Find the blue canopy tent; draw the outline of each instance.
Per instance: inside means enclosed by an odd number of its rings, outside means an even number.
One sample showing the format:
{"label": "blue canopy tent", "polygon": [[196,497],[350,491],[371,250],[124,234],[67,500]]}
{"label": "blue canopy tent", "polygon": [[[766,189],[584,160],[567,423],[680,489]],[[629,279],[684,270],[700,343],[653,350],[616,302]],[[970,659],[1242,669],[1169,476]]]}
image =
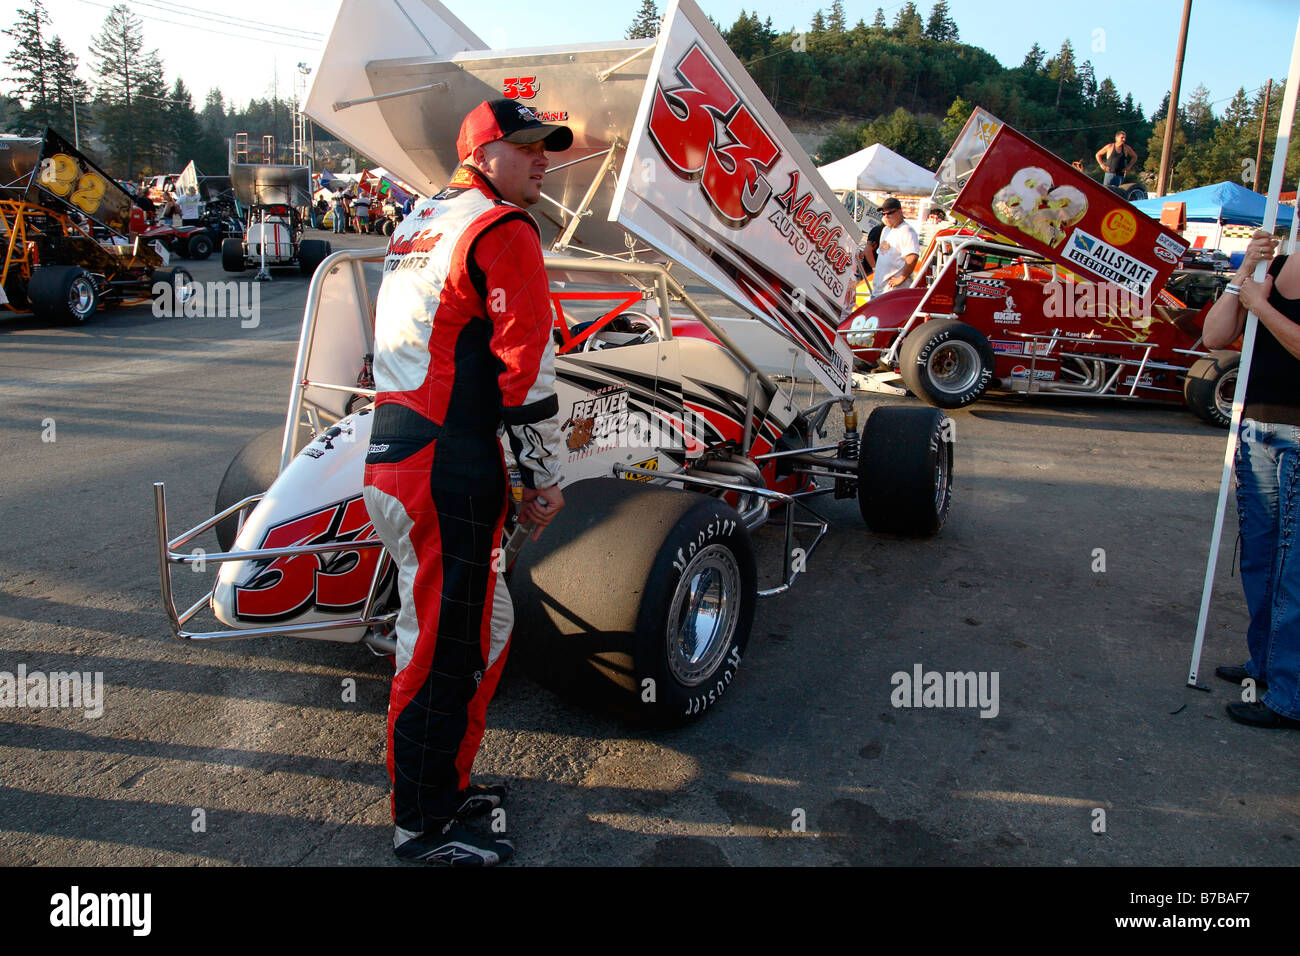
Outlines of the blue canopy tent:
{"label": "blue canopy tent", "polygon": [[[1163,204],[1167,202],[1182,202],[1186,204],[1186,217],[1189,222],[1216,222],[1222,225],[1244,225],[1257,227],[1262,225],[1267,198],[1231,181],[1226,181],[1159,197],[1140,201],[1132,204],[1144,213],[1156,219],[1160,218]],[[1278,207],[1277,227],[1289,229],[1295,211],[1289,206],[1282,205]]]}

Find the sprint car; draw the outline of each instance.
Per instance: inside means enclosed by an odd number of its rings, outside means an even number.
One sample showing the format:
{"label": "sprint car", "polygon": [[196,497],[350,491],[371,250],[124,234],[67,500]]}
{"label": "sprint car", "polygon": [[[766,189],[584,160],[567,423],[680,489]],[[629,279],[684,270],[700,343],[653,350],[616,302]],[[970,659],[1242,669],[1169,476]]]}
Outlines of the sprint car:
{"label": "sprint car", "polygon": [[51,128],[40,138],[13,138],[0,142],[0,163],[6,185],[0,188],[0,235],[4,250],[0,270],[0,304],[12,311],[29,311],[45,319],[74,324],[87,321],[99,310],[154,300],[161,293],[170,297],[172,309],[181,308],[193,290],[191,275],[184,269],[167,267],[167,252],[159,245],[128,236],[133,199],[120,185]]}
{"label": "sprint car", "polygon": [[[840,325],[860,370],[900,379],[915,396],[936,407],[959,409],[978,400],[989,390],[1183,402],[1203,420],[1224,427],[1230,422],[1240,351],[1206,351],[1201,334],[1204,317],[1218,291],[1173,275],[1187,244],[1178,236],[1000,122],[977,110],[944,166],[959,173],[940,185],[935,196],[969,225],[941,230],[929,243],[910,283],[870,300]],[[1197,303],[1195,308],[1172,292],[1175,288]]]}
{"label": "sprint car", "polygon": [[[573,155],[561,154],[547,174],[545,190],[558,218],[542,217],[555,318],[556,386],[566,439],[565,510],[539,541],[519,550],[528,529],[514,528],[505,555],[524,654],[605,688],[624,708],[653,721],[689,721],[709,711],[737,682],[758,598],[787,591],[830,527],[812,500],[827,495],[856,498],[866,525],[879,532],[934,536],[950,514],[954,450],[947,418],[935,408],[877,407],[858,431],[845,347],[834,326],[849,308],[856,228],[707,18],[688,0],[672,2],[658,39],[516,53],[488,51],[434,0],[397,9],[345,0],[305,110],[429,195],[440,189],[456,166],[454,147],[459,118],[491,89],[553,91],[534,106],[544,116],[568,112],[576,134]],[[373,349],[373,290],[367,268],[385,258],[382,249],[335,252],[323,262],[310,285],[285,428],[255,438],[236,456],[220,485],[215,515],[177,536],[170,530],[164,486],[155,483],[161,592],[174,635],[195,643],[275,634],[356,643],[391,654],[396,610],[392,563],[375,535],[360,492],[371,421],[368,355]],[[214,587],[185,610],[176,600],[173,567],[216,567]],[[730,319],[708,313],[673,272],[687,270],[747,315]],[[768,523],[780,530],[781,556],[761,587],[751,536]],[[765,164],[702,169],[734,135]],[[713,121],[682,123],[693,109],[732,117],[733,133],[720,135]],[[406,49],[389,45],[412,10],[419,32]],[[844,416],[844,437],[826,441],[826,418],[837,407]],[[220,552],[195,555],[192,543],[213,530]],[[366,34],[384,38],[385,58],[355,45]],[[210,611],[224,628],[195,631],[192,619]],[[607,200],[609,217],[588,216],[595,202]],[[796,378],[813,379],[821,390],[794,388]],[[420,90],[437,90],[424,113]]]}
{"label": "sprint car", "polygon": [[222,268],[225,272],[242,273],[251,267],[258,269],[257,279],[269,279],[273,268],[296,267],[302,275],[311,276],[332,250],[331,242],[304,238],[305,225],[300,211],[310,204],[310,168],[306,166],[259,164],[232,164],[229,169],[234,197],[246,213],[246,226],[242,236],[225,238],[221,245]]}

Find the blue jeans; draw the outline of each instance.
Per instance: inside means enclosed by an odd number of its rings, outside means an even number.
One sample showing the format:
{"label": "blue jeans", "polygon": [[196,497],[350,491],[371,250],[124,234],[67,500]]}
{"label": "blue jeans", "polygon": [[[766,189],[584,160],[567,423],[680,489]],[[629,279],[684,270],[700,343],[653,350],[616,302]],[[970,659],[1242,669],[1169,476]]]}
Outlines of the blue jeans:
{"label": "blue jeans", "polygon": [[1250,658],[1245,666],[1248,673],[1268,682],[1268,691],[1261,699],[1272,711],[1300,720],[1300,557],[1295,552],[1295,533],[1300,501],[1300,426],[1259,422],[1246,418],[1242,423],[1235,462],[1239,524],[1241,531],[1241,579],[1250,619],[1247,641]]}
{"label": "blue jeans", "polygon": [[1123,177],[1121,174],[1106,172],[1104,175],[1103,185],[1106,187],[1119,186],[1123,185]]}

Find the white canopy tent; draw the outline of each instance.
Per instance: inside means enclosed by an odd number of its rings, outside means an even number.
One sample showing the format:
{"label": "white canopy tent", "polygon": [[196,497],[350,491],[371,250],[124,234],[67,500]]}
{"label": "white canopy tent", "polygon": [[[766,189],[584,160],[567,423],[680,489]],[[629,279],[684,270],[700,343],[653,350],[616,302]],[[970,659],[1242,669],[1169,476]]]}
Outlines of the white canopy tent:
{"label": "white canopy tent", "polygon": [[819,167],[819,171],[831,189],[837,192],[876,192],[912,196],[930,196],[937,182],[932,172],[910,161],[881,144],[877,143],[832,163]]}

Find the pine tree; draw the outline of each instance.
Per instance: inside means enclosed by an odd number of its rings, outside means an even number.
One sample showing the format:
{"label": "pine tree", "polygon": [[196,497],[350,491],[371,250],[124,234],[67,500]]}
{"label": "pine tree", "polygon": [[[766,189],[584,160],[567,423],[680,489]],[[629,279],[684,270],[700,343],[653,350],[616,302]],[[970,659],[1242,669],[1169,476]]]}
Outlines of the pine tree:
{"label": "pine tree", "polygon": [[168,142],[173,145],[175,152],[171,165],[178,170],[195,157],[196,150],[202,146],[203,130],[193,104],[191,93],[178,76],[167,96],[168,101],[164,106]]}
{"label": "pine tree", "polygon": [[928,38],[937,42],[957,42],[959,38],[958,28],[950,14],[948,0],[938,0],[933,7],[924,33]]}
{"label": "pine tree", "polygon": [[1022,62],[1022,68],[1032,72],[1036,72],[1041,69],[1046,53],[1035,41]]}
{"label": "pine tree", "polygon": [[908,0],[900,10],[895,19],[892,31],[896,36],[915,39],[922,37],[924,30],[923,22],[915,4]]}
{"label": "pine tree", "polygon": [[89,85],[77,75],[78,63],[77,57],[65,46],[59,37],[55,36],[48,47],[49,90],[50,94],[49,113],[49,124],[66,135],[76,139],[80,130],[86,128],[89,111],[87,107],[90,97]]}
{"label": "pine tree", "polygon": [[228,134],[227,125],[227,116],[223,95],[218,88],[211,88],[205,99],[205,104],[200,115],[205,132],[223,138]]}
{"label": "pine tree", "polygon": [[628,39],[643,38],[653,38],[658,35],[660,27],[660,13],[654,0],[642,0],[641,5],[637,12],[631,25],[628,29],[626,35]]}
{"label": "pine tree", "polygon": [[1077,74],[1072,46],[1068,38],[1063,43],[1056,57],[1048,62],[1048,74],[1050,78],[1057,81],[1057,91],[1055,103],[1055,110],[1060,111],[1062,98],[1068,85],[1072,87],[1077,81]]}
{"label": "pine tree", "polygon": [[872,30],[883,31],[887,30],[887,24],[883,8],[877,7],[871,27]]}
{"label": "pine tree", "polygon": [[31,10],[18,10],[18,19],[10,29],[0,31],[14,41],[14,47],[4,62],[14,73],[8,78],[13,85],[9,95],[27,104],[20,124],[22,133],[42,130],[51,123],[50,108],[48,45],[45,36],[50,26],[50,20],[41,0],[32,0]]}
{"label": "pine tree", "polygon": [[1085,104],[1091,105],[1095,100],[1097,93],[1097,85],[1094,68],[1090,60],[1085,60],[1078,68],[1077,73],[1079,84],[1079,90]]}
{"label": "pine tree", "polygon": [[814,14],[811,23],[811,32],[816,35],[823,34],[826,30],[826,20],[823,11],[819,8]]}
{"label": "pine tree", "polygon": [[836,34],[842,34],[846,32],[847,28],[847,23],[844,9],[843,0],[833,0],[831,10],[827,22],[827,28],[829,32]]}
{"label": "pine tree", "polygon": [[156,158],[158,135],[163,124],[158,101],[166,98],[161,64],[156,50],[145,51],[142,24],[125,4],[116,4],[105,19],[99,35],[92,40],[90,48],[96,62],[100,116],[103,136],[124,170],[125,178],[132,179],[144,163]]}

